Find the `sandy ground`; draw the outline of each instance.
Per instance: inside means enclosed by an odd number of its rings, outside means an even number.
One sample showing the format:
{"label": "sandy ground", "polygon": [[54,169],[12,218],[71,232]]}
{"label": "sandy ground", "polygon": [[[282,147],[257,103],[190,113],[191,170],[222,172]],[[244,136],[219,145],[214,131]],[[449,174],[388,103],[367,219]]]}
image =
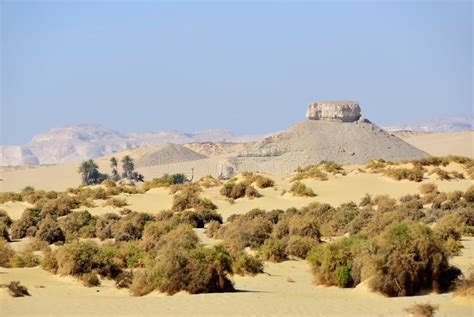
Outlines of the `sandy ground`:
{"label": "sandy ground", "polygon": [[428,133],[423,133],[397,134],[404,140],[414,146],[432,155],[442,156],[451,154],[465,156],[474,157],[474,131],[464,131],[462,132],[450,132]]}
{"label": "sandy ground", "polygon": [[[387,316],[406,316],[404,309],[415,303],[429,303],[439,306],[438,316],[473,316],[474,301],[463,298],[456,298],[451,294],[431,294],[412,297],[388,298],[369,291],[363,283],[354,289],[341,289],[334,287],[322,287],[312,284],[312,275],[306,261],[295,261],[291,260],[280,263],[265,263],[265,273],[252,277],[234,277],[237,293],[188,295],[183,293],[172,296],[166,296],[157,292],[141,297],[131,297],[126,290],[115,289],[111,281],[104,281],[101,287],[86,288],[70,277],[62,277],[48,273],[39,268],[17,269],[8,269],[0,268],[0,284],[19,279],[28,288],[32,297],[10,298],[4,289],[0,289],[0,312],[5,316],[160,316]],[[453,259],[453,263],[459,264],[465,273],[474,256],[474,239],[470,238],[463,241],[465,248],[462,256]]]}

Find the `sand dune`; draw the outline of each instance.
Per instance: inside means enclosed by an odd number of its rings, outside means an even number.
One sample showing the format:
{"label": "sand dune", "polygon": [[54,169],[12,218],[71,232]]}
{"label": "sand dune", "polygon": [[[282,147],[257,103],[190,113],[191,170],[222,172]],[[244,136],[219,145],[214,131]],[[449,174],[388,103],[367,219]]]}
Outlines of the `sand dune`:
{"label": "sand dune", "polygon": [[414,146],[432,155],[442,156],[451,154],[452,155],[457,155],[474,157],[474,131],[464,131],[462,132],[454,132],[420,133],[397,133],[402,139]]}

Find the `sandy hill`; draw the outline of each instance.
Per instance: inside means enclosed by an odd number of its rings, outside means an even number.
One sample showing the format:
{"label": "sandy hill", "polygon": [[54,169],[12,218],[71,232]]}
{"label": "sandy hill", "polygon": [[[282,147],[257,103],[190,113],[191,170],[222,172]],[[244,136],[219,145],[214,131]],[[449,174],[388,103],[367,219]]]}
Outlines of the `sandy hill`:
{"label": "sandy hill", "polygon": [[138,167],[146,167],[165,164],[175,163],[198,160],[206,158],[206,156],[198,153],[184,146],[171,143],[167,143],[156,148],[156,150],[150,152],[145,154],[138,159],[137,158],[136,165]]}
{"label": "sandy hill", "polygon": [[267,138],[250,147],[249,151],[240,156],[257,156],[292,157],[305,163],[311,163],[323,161],[331,161],[346,164],[360,164],[374,158],[382,158],[386,160],[395,161],[413,159],[429,155],[373,124],[368,122],[339,122],[311,120],[307,120],[294,125],[284,132]]}

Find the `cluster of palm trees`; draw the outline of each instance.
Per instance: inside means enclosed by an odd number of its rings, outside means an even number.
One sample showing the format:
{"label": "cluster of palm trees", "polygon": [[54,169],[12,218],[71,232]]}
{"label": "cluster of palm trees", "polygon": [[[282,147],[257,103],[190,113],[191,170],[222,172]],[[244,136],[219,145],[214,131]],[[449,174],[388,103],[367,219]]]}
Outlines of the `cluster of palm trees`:
{"label": "cluster of palm trees", "polygon": [[125,155],[121,161],[123,170],[122,175],[119,174],[118,169],[118,161],[114,156],[110,160],[110,165],[112,169],[111,175],[100,173],[98,169],[98,166],[92,159],[84,161],[81,164],[78,171],[82,177],[82,183],[86,185],[99,184],[106,179],[110,179],[115,182],[121,179],[128,179],[132,181],[144,181],[144,176],[135,171],[135,167],[133,159],[129,155]]}

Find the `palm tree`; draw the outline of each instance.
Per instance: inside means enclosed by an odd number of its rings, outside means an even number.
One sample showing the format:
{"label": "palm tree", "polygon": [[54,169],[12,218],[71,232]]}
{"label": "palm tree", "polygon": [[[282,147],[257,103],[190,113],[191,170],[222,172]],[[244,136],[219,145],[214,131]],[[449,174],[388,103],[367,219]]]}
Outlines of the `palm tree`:
{"label": "palm tree", "polygon": [[100,174],[98,171],[98,166],[91,158],[90,160],[84,161],[81,164],[79,168],[78,172],[82,174],[82,180],[83,184],[88,184],[86,185],[97,183],[99,178],[100,178]]}
{"label": "palm tree", "polygon": [[113,156],[110,160],[110,165],[112,169],[112,172],[111,179],[115,182],[119,180],[120,180],[120,176],[117,169],[118,165],[117,159],[114,157]]}
{"label": "palm tree", "polygon": [[122,177],[130,179],[132,179],[132,177],[134,169],[134,163],[132,158],[128,155],[125,156],[121,159],[123,172]]}

